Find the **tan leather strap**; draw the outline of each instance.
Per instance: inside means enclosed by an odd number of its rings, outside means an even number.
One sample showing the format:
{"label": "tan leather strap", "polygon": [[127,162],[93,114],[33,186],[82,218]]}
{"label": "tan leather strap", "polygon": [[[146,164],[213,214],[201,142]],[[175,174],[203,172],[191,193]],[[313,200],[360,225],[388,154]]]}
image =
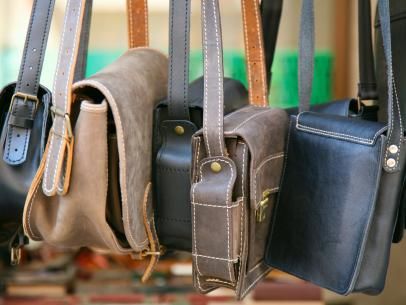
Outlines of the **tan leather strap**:
{"label": "tan leather strap", "polygon": [[129,48],[143,47],[148,46],[149,42],[148,35],[148,13],[147,0],[127,0],[127,14],[128,28]]}
{"label": "tan leather strap", "polygon": [[262,27],[260,15],[260,6],[258,0],[241,0],[242,4],[243,27],[244,29],[246,61],[249,91],[249,98],[250,104],[261,106],[268,106],[268,87],[266,73],[266,68]]}

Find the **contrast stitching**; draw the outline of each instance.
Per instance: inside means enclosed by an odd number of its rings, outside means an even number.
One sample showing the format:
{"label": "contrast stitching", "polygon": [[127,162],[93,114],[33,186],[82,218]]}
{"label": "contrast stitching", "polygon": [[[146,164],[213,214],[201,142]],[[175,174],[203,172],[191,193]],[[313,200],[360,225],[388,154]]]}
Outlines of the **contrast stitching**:
{"label": "contrast stitching", "polygon": [[204,110],[204,116],[203,131],[205,135],[205,143],[207,150],[208,156],[210,157],[212,156],[210,146],[210,141],[206,141],[208,140],[208,126],[207,128],[208,120],[208,89],[207,78],[208,74],[207,67],[208,58],[207,49],[207,38],[206,17],[206,1],[202,2],[203,25],[204,45],[203,43],[204,63],[204,71],[205,69],[204,75],[207,77],[204,77],[204,100],[203,104]]}
{"label": "contrast stitching", "polygon": [[232,262],[234,263],[238,261],[238,259],[234,259],[234,260],[232,259],[217,257],[210,256],[198,254],[196,253],[192,253],[192,256],[195,256],[204,258],[208,259],[224,261],[228,262]]}
{"label": "contrast stitching", "polygon": [[283,158],[285,155],[284,151],[279,153],[273,154],[264,159],[257,168],[257,171],[268,162],[275,159]]}
{"label": "contrast stitching", "polygon": [[37,186],[32,198],[29,203],[28,220],[28,228],[30,235],[35,239],[40,240],[43,239],[35,234],[34,233],[31,226],[31,213],[33,205],[33,203],[37,195],[39,188],[40,182]]}
{"label": "contrast stitching", "polygon": [[252,105],[253,99],[253,91],[252,72],[252,68],[250,62],[251,55],[251,51],[249,47],[248,28],[247,22],[247,18],[246,14],[247,14],[246,8],[246,4],[245,1],[247,0],[242,0],[243,9],[242,11],[243,15],[244,31],[245,47],[247,54],[248,79],[249,85],[249,99]]}
{"label": "contrast stitching", "polygon": [[[48,176],[49,164],[53,154],[53,147],[55,139],[55,135],[51,134],[50,152],[47,158],[45,173],[45,183],[43,187],[43,191],[47,194],[51,193],[54,187],[58,168],[61,155],[62,144],[64,140],[58,138],[57,158],[51,184],[49,189],[47,185],[48,180]],[[64,26],[58,58],[58,62],[54,80],[54,93],[58,89],[57,84],[59,70],[61,62],[63,59],[62,55],[65,44],[65,35],[67,27],[67,21],[70,16],[69,10],[73,9],[69,6],[68,11],[64,22]],[[77,43],[77,38],[79,31],[79,25],[81,12],[84,0],[81,0],[79,6],[77,9],[77,16],[75,33],[73,43],[71,55],[69,62],[69,70],[72,69],[72,63],[73,61]],[[65,86],[64,95],[64,112],[67,108],[68,92],[69,82],[69,78],[67,78]],[[65,120],[62,120],[62,130],[65,130]],[[61,119],[57,117],[55,120],[54,125],[56,125],[56,121]],[[59,99],[56,93],[56,99]],[[58,104],[55,99],[55,104]],[[69,1],[69,5],[72,4]]]}
{"label": "contrast stitching", "polygon": [[265,274],[269,272],[271,268],[268,268],[265,272],[261,273],[254,282],[245,289],[241,296],[244,297],[245,295],[250,289],[252,287],[259,281],[262,279]]}
{"label": "contrast stitching", "polygon": [[256,113],[255,113],[246,119],[234,128],[232,131],[226,133],[232,133],[236,132],[236,130],[252,119],[256,118],[257,117],[268,113],[272,111],[273,111],[273,109],[267,108],[255,107],[261,110],[264,109],[264,111],[260,111]]}
{"label": "contrast stitching", "polygon": [[129,13],[128,11],[130,26],[129,24],[129,28],[130,42],[130,48],[133,48],[135,46],[134,43],[133,23],[133,0],[129,0],[128,2],[129,6]]}
{"label": "contrast stitching", "polygon": [[147,47],[149,44],[149,35],[148,18],[148,11],[147,0],[143,0],[144,2],[144,26],[145,28],[144,33],[145,43]]}
{"label": "contrast stitching", "polygon": [[201,203],[195,202],[190,203],[193,205],[194,205],[206,207],[218,208],[225,209],[230,209],[235,208],[240,206],[240,202],[241,200],[238,201],[239,203],[228,206],[214,205]]}
{"label": "contrast stitching", "polygon": [[188,27],[190,15],[189,8],[189,1],[185,1],[185,7],[186,11],[184,15],[185,15],[185,32],[183,33],[188,33],[185,35],[184,44],[184,48],[183,65],[184,69],[183,90],[183,103],[184,113],[187,114],[188,112],[188,100],[187,102],[188,87],[189,81],[187,77],[188,75],[188,63],[189,59],[188,54],[188,47],[189,33],[189,29]]}

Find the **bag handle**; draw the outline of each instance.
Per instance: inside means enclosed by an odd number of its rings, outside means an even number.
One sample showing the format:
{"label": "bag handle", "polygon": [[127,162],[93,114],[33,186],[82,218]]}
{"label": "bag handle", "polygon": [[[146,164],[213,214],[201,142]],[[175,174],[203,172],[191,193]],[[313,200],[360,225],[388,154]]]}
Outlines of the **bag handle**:
{"label": "bag handle", "polygon": [[[392,62],[391,34],[389,4],[388,0],[378,0],[379,18],[381,26],[382,37],[386,62],[387,74],[388,96],[388,124],[387,139],[383,163],[383,167],[387,173],[400,171],[399,162],[402,142],[404,130],[394,76]],[[302,9],[300,39],[299,47],[300,51],[299,61],[299,83],[300,111],[308,111],[310,106],[310,95],[312,84],[314,60],[314,13],[313,0],[303,0]]]}
{"label": "bag handle", "polygon": [[149,46],[148,27],[148,0],[127,0],[127,12],[128,34],[128,42],[129,48],[144,47]]}
{"label": "bag handle", "polygon": [[51,0],[45,1],[35,0],[33,4],[21,63],[18,78],[13,96],[11,99],[9,111],[3,130],[7,134],[1,138],[5,138],[3,157],[3,161],[12,166],[20,165],[26,161],[31,132],[36,111],[39,106],[39,102],[38,93],[40,84],[39,84],[49,32],[51,22],[54,8],[55,0]]}
{"label": "bag handle", "polygon": [[[170,0],[169,59],[168,100],[168,108],[169,116],[174,119],[184,119],[189,120],[189,109],[187,104],[188,98],[189,72],[189,53],[191,0]],[[245,50],[247,57],[247,64],[249,88],[249,99],[251,104],[266,106],[268,105],[268,94],[262,33],[258,0],[241,0],[245,42]]]}

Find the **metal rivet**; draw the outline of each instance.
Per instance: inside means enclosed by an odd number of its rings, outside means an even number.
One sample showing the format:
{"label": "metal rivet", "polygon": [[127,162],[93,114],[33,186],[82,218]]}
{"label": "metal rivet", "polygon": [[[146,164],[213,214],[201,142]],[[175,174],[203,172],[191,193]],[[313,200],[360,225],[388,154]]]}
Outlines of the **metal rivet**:
{"label": "metal rivet", "polygon": [[178,125],[178,126],[175,127],[174,130],[177,135],[183,135],[184,133],[185,132],[183,127]]}
{"label": "metal rivet", "polygon": [[396,166],[396,163],[395,159],[391,158],[389,158],[386,163],[388,167],[392,168]]}
{"label": "metal rivet", "polygon": [[212,162],[211,165],[211,170],[216,173],[220,172],[222,169],[221,164],[217,162]]}
{"label": "metal rivet", "polygon": [[397,153],[399,149],[398,150],[398,146],[394,145],[390,145],[389,150],[390,153],[395,154]]}

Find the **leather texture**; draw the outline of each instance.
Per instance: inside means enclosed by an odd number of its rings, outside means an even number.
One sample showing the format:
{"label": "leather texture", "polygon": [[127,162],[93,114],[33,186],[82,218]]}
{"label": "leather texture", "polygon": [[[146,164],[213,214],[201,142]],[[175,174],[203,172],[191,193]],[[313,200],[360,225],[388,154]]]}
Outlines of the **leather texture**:
{"label": "leather texture", "polygon": [[266,239],[271,220],[272,206],[278,192],[282,169],[288,117],[285,111],[266,107],[246,106],[224,117],[224,104],[222,46],[219,5],[217,0],[203,0],[202,5],[202,21],[204,60],[204,85],[203,127],[193,138],[193,155],[191,199],[192,199],[193,268],[194,286],[203,294],[219,287],[226,287],[234,290],[238,299],[242,298],[271,270],[263,262]]}
{"label": "leather texture", "polygon": [[[167,99],[161,102],[155,111],[154,120],[154,184],[154,191],[157,229],[160,242],[169,249],[191,251],[192,245],[190,191],[190,168],[192,157],[191,139],[193,134],[203,126],[203,111],[204,79],[200,78],[189,85],[189,56],[190,0],[177,1],[173,0],[170,3],[170,19],[169,76],[168,95]],[[247,105],[248,101],[252,104],[267,105],[267,89],[265,71],[265,62],[258,2],[254,1],[242,0],[243,21],[250,93],[249,97],[246,89],[240,82],[227,78],[223,78],[224,105],[226,114]],[[182,134],[176,133],[176,128],[182,128]]]}
{"label": "leather texture", "polygon": [[128,34],[128,42],[129,48],[144,47],[149,46],[148,25],[148,0],[127,0],[127,12]]}
{"label": "leather texture", "polygon": [[[392,50],[394,68],[395,81],[397,85],[397,94],[401,102],[406,98],[406,93],[405,88],[401,85],[402,81],[406,79],[406,63],[404,55],[404,37],[406,37],[406,1],[390,0],[391,20]],[[381,110],[379,114],[381,120],[386,122],[387,112],[386,100],[387,92],[387,87],[385,75],[385,64],[384,51],[382,45],[382,36],[379,31],[380,25],[378,18],[376,18],[375,26],[376,30],[375,50],[376,52],[376,63],[378,90]],[[399,211],[397,226],[394,235],[394,242],[400,242],[403,238],[406,225],[406,184],[403,188],[402,202]],[[406,120],[406,109],[403,103],[400,103],[400,109],[403,122]]]}
{"label": "leather texture", "polygon": [[[340,294],[359,292],[373,295],[381,292],[384,287],[393,233],[400,200],[400,192],[403,182],[405,159],[401,141],[393,145],[389,140],[403,138],[403,127],[398,111],[398,99],[392,94],[393,84],[388,0],[379,0],[380,18],[384,25],[382,29],[384,40],[389,92],[388,103],[395,112],[388,117],[390,124],[360,120],[322,113],[304,112],[291,118],[284,170],[279,197],[274,212],[274,219],[270,233],[266,256],[268,265],[309,281]],[[307,12],[312,0],[304,0],[303,5],[308,7],[302,11],[302,27],[308,18],[314,18]],[[303,33],[310,36],[312,25]]]}
{"label": "leather texture", "polygon": [[[90,0],[68,0],[65,18],[66,29],[63,37],[56,75],[53,112],[55,117],[45,153],[27,198],[24,213],[24,230],[32,240],[43,240],[53,245],[65,248],[90,247],[103,252],[130,254],[136,259],[150,258],[143,280],[148,278],[160,254],[159,244],[156,236],[151,196],[151,152],[152,122],[153,110],[159,100],[164,98],[167,88],[167,57],[160,52],[147,48],[132,48],[112,64],[88,79],[72,84],[72,76],[78,50],[78,40],[84,26],[83,17]],[[121,214],[121,225],[111,224],[118,219],[117,214]],[[113,210],[119,203],[121,211]],[[121,201],[109,203],[109,199]],[[117,181],[108,181],[116,176]],[[119,231],[124,227],[124,235]],[[114,167],[111,173],[107,172]]]}
{"label": "leather texture", "polygon": [[[7,247],[13,251],[22,247],[27,241],[22,232],[22,216],[24,203],[28,190],[39,164],[44,150],[50,123],[49,107],[51,103],[51,93],[39,84],[42,68],[55,1],[51,0],[43,1],[35,0],[33,4],[18,78],[16,82],[5,87],[0,94],[1,103],[0,112],[1,140],[0,185],[2,214],[0,218],[0,247]],[[18,263],[18,258],[12,258],[11,264]]]}

